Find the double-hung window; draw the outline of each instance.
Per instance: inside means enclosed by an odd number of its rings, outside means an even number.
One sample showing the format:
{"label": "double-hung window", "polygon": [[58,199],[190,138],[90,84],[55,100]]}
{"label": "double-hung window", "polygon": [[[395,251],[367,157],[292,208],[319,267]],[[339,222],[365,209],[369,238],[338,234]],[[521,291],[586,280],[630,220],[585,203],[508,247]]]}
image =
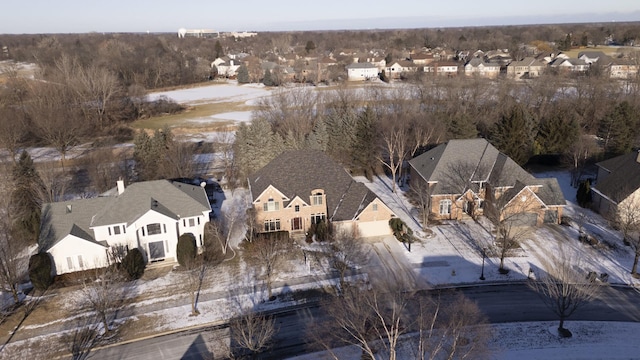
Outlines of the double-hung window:
{"label": "double-hung window", "polygon": [[439,211],[440,215],[447,215],[451,214],[451,209],[452,201],[448,199],[444,199],[446,200],[441,200],[439,204]]}
{"label": "double-hung window", "polygon": [[274,201],[274,199],[270,198],[268,201],[263,204],[263,209],[265,212],[270,211],[278,211],[279,209],[279,202]]}

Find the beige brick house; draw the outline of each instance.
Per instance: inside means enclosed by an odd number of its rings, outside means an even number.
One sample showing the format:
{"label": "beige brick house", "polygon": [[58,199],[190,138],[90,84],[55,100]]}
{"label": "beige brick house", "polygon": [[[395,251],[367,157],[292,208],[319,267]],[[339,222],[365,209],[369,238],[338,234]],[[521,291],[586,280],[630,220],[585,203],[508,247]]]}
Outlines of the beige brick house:
{"label": "beige brick house", "polygon": [[424,192],[428,193],[430,217],[436,219],[461,219],[489,214],[490,209],[502,219],[516,220],[523,225],[539,225],[543,223],[560,223],[565,200],[556,178],[539,179],[528,173],[506,155],[500,152],[485,139],[460,139],[444,143],[409,161],[410,168],[411,186]]}
{"label": "beige brick house", "polygon": [[248,182],[259,229],[263,232],[287,231],[292,235],[305,234],[312,224],[326,221],[336,230],[342,230],[355,233],[363,237],[388,235],[392,233],[387,222],[395,215],[376,195],[363,184],[355,181],[345,170],[322,151],[312,150],[297,150],[284,152],[261,169],[249,177]]}

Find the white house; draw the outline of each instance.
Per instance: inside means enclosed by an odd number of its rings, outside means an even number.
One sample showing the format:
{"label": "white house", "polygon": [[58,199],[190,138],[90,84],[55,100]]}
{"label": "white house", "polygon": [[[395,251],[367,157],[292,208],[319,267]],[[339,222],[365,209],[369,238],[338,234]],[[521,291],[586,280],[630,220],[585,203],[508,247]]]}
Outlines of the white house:
{"label": "white house", "polygon": [[366,62],[367,63],[352,63],[346,67],[349,81],[359,81],[373,79],[378,77],[378,68],[374,65],[370,63]]}
{"label": "white house", "polygon": [[418,68],[416,65],[409,61],[403,61],[398,61],[386,64],[385,71],[388,78],[394,79],[398,79],[405,75],[417,72]]}
{"label": "white house", "polygon": [[218,63],[219,64],[212,63],[212,67],[216,66],[218,73],[219,76],[227,77],[231,77],[236,76],[237,72],[241,65],[242,64],[238,64],[233,60],[229,60],[228,62]]}
{"label": "white house", "polygon": [[133,183],[125,189],[124,182],[119,181],[115,194],[101,197],[44,204],[42,209],[41,230],[39,241],[40,251],[45,251],[52,256],[56,275],[106,266],[108,262],[108,252],[112,247],[139,248],[149,262],[175,260],[178,236],[189,232],[194,235],[198,247],[203,245],[204,225],[208,222],[211,210],[206,193],[203,187],[164,180]]}
{"label": "white house", "polygon": [[470,76],[477,76],[491,78],[497,78],[500,73],[500,65],[495,63],[488,63],[483,60],[479,58],[474,58],[465,64],[464,69],[465,75]]}

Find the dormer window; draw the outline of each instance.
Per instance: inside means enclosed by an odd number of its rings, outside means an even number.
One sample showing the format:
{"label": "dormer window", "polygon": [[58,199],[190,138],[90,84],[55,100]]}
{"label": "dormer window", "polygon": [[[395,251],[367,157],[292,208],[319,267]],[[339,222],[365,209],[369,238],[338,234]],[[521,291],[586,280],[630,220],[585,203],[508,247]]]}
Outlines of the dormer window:
{"label": "dormer window", "polygon": [[263,204],[263,210],[266,211],[278,211],[279,209],[279,202],[276,202],[273,198],[269,198],[268,201]]}
{"label": "dormer window", "polygon": [[312,195],[312,205],[322,205],[323,203],[323,194],[321,193],[316,193]]}

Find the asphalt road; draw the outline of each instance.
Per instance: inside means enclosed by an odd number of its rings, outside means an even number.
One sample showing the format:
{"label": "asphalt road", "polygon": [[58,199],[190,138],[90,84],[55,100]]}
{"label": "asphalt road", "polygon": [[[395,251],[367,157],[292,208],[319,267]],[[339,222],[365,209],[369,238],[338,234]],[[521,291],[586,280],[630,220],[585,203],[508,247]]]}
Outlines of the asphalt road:
{"label": "asphalt road", "polygon": [[[224,328],[193,330],[112,347],[92,352],[90,359],[131,359],[138,360],[147,359],[154,360],[177,359],[211,359],[219,357],[211,347],[214,342],[228,339],[228,329]],[[522,283],[501,285],[476,286],[458,289],[466,296],[476,302],[492,323],[511,322],[542,321],[556,320],[555,316],[545,305],[538,295]],[[275,336],[273,349],[260,358],[266,359],[279,359],[302,354],[310,350],[306,344],[306,331],[311,316],[316,317],[324,316],[316,303],[308,306],[300,306],[291,310],[280,310],[275,316],[279,333]],[[577,311],[569,320],[612,321],[621,321],[640,322],[640,294],[636,290],[624,287],[610,287],[596,300]]]}

